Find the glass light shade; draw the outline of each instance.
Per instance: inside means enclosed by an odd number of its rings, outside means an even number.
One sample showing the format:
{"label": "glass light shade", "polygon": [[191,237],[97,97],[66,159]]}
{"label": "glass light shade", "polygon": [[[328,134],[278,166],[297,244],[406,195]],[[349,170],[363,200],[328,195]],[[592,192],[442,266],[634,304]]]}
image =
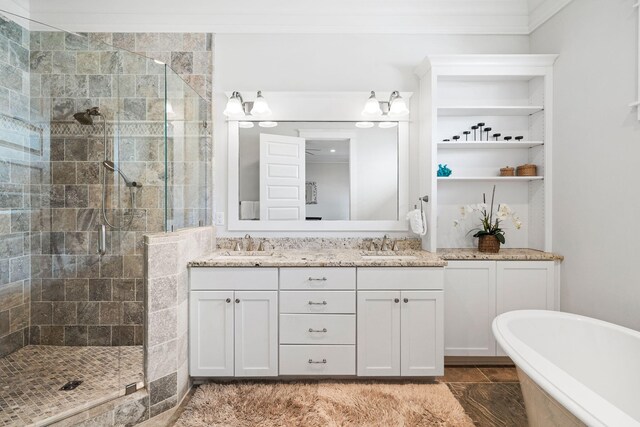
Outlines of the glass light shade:
{"label": "glass light shade", "polygon": [[355,125],[358,128],[364,129],[373,127],[374,125],[374,123],[372,122],[368,122],[364,121],[366,122],[356,122]]}
{"label": "glass light shade", "polygon": [[251,115],[258,117],[264,117],[269,115],[272,113],[265,98],[262,95],[261,91],[258,91],[256,100],[254,102],[253,106],[251,110]]}
{"label": "glass light shade", "polygon": [[250,121],[240,121],[239,123],[238,121],[238,126],[241,128],[249,129],[254,127],[254,123]]}
{"label": "glass light shade", "polygon": [[386,129],[396,127],[398,124],[398,122],[384,121],[385,122],[381,122],[378,124],[379,128]]}
{"label": "glass light shade", "polygon": [[382,115],[382,110],[379,103],[377,99],[374,91],[371,91],[371,94],[369,98],[366,102],[362,114],[364,116],[378,116]]}
{"label": "glass light shade", "polygon": [[238,97],[232,96],[228,101],[225,109],[223,114],[228,117],[240,115],[244,114],[242,103]]}
{"label": "glass light shade", "polygon": [[391,117],[396,117],[408,115],[410,111],[407,107],[405,100],[402,97],[398,96],[391,101],[388,115]]}
{"label": "glass light shade", "polygon": [[261,121],[260,123],[259,121],[259,126],[265,128],[270,128],[275,127],[279,124],[277,122],[271,121]]}

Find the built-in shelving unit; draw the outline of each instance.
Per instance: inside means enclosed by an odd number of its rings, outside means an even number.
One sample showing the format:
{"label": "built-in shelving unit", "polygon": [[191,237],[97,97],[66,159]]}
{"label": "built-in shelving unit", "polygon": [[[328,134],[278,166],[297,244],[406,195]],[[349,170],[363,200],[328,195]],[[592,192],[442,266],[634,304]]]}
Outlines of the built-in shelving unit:
{"label": "built-in shelving unit", "polygon": [[473,182],[471,181],[480,182],[526,182],[542,180],[545,178],[542,176],[451,176],[449,177],[439,177],[436,179],[440,182],[445,181],[451,181],[453,182],[462,181]]}
{"label": "built-in shelving unit", "polygon": [[[510,224],[504,224],[507,231],[507,247],[520,247],[551,251],[551,213],[552,71],[557,55],[438,55],[428,57],[416,71],[421,80],[420,104],[421,118],[421,143],[420,162],[423,166],[420,193],[431,195],[428,210],[430,231],[423,241],[423,248],[434,252],[438,248],[473,247],[476,243],[468,232],[477,222],[471,221],[454,226],[454,220],[460,219],[460,206],[482,202],[482,193],[490,194],[496,184],[496,202],[509,204],[518,214],[524,224],[521,230],[510,229]],[[523,164],[536,164],[537,176],[499,177],[500,169],[506,166],[515,168]],[[450,177],[436,177],[439,164],[445,165],[453,171]],[[484,122],[483,131],[470,129]],[[452,136],[460,136],[457,142]]]}
{"label": "built-in shelving unit", "polygon": [[438,115],[443,116],[526,116],[538,113],[544,110],[544,106],[441,106],[436,108],[438,109]]}
{"label": "built-in shelving unit", "polygon": [[544,141],[518,141],[514,142],[510,141],[509,142],[503,141],[465,141],[461,142],[438,142],[437,144],[439,149],[513,149],[530,148],[543,145]]}

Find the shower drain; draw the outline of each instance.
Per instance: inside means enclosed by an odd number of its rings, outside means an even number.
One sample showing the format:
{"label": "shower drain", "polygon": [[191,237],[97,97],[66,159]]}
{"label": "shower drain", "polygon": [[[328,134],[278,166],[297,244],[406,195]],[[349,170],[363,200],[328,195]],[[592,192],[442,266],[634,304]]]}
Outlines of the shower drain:
{"label": "shower drain", "polygon": [[84,381],[78,380],[73,380],[68,382],[59,389],[62,391],[68,391],[73,390],[79,386]]}

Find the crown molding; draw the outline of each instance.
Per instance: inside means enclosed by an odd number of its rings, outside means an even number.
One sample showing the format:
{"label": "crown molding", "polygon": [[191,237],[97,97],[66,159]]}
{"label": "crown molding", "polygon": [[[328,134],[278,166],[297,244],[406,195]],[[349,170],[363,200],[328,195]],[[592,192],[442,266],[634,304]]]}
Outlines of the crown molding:
{"label": "crown molding", "polygon": [[268,2],[261,0],[189,0],[181,3],[170,0],[112,0],[108,2],[93,2],[90,7],[78,7],[78,0],[31,0],[31,14],[33,18],[52,25],[78,32],[210,32],[218,34],[262,33],[279,34],[439,34],[528,35],[528,0],[395,0],[391,1],[347,0],[325,0],[321,2],[301,2],[297,0],[272,0]]}
{"label": "crown molding", "polygon": [[543,0],[538,6],[529,11],[529,22],[528,33],[531,34],[538,28],[559,12],[573,0]]}
{"label": "crown molding", "polygon": [[219,34],[379,34],[528,35],[568,4],[572,0],[405,0],[383,1],[351,0],[326,0],[322,2],[302,2],[295,0],[274,0],[267,2],[260,0],[186,0],[187,4],[170,0],[112,0],[108,2],[93,2],[90,7],[78,7],[77,0],[0,0],[0,8],[74,32],[209,32]]}

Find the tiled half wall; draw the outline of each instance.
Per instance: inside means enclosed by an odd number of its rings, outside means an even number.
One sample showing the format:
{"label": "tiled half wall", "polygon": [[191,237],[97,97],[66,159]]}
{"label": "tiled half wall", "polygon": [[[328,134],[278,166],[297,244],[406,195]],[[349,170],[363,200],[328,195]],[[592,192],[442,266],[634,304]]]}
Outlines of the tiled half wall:
{"label": "tiled half wall", "polygon": [[150,415],[152,417],[173,407],[180,402],[190,387],[188,368],[188,292],[189,288],[187,262],[210,252],[215,248],[215,227],[202,227],[181,230],[175,233],[146,235],[145,240],[145,278],[147,289],[147,316],[145,378],[149,387]]}

